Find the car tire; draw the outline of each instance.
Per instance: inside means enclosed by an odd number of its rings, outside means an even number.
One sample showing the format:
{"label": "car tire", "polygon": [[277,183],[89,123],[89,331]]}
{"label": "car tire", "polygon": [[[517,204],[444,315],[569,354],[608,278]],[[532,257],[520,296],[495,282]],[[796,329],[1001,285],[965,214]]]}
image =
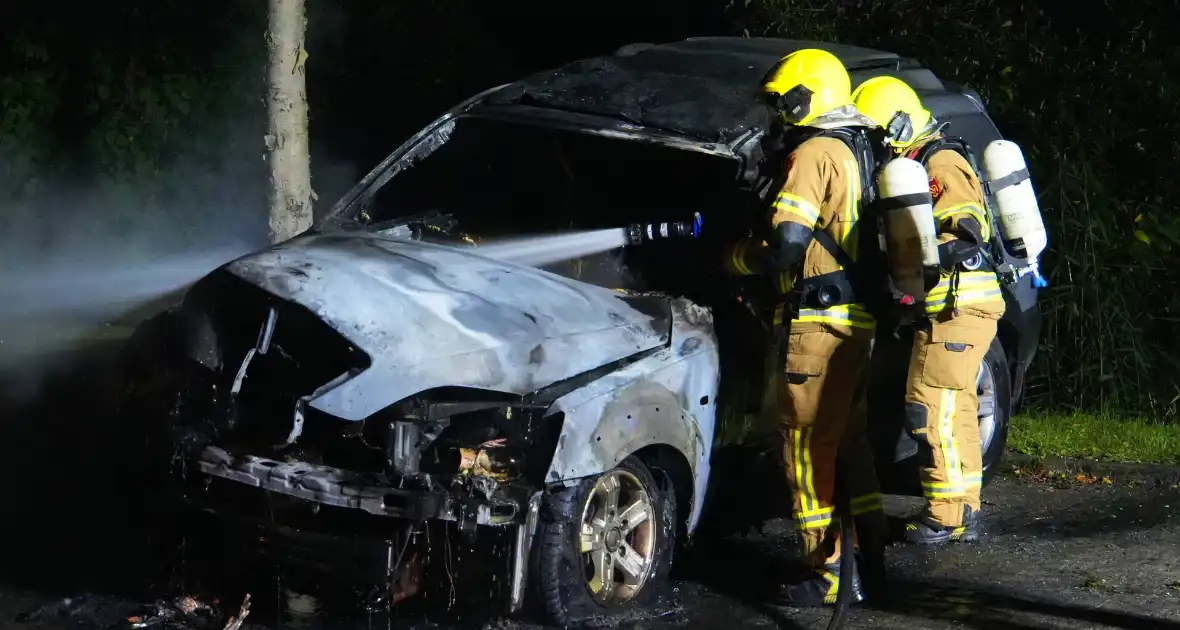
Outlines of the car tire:
{"label": "car tire", "polygon": [[[1011,374],[1005,351],[997,336],[992,342],[981,364],[977,379],[977,393],[980,398],[979,416],[983,471],[982,484],[986,487],[999,471],[1006,448],[1012,409],[1012,391]],[[989,410],[986,405],[989,397],[992,403]]]}
{"label": "car tire", "polygon": [[[632,455],[601,475],[580,480],[575,486],[548,490],[543,499],[529,574],[530,587],[540,616],[547,622],[562,626],[577,623],[593,617],[615,614],[650,603],[662,585],[667,583],[676,537],[676,496],[670,477],[658,469],[652,470]],[[628,511],[647,515],[639,525],[626,519]],[[610,575],[609,590],[603,588],[601,577],[603,566]],[[609,509],[613,489],[615,510]],[[583,545],[597,550],[583,553]]]}

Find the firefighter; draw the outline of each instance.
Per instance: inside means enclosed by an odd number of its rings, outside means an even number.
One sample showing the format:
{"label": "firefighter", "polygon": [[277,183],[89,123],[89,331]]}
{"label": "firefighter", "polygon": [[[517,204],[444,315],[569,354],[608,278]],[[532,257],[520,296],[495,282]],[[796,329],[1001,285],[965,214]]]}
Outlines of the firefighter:
{"label": "firefighter", "polygon": [[[742,239],[726,252],[726,270],[737,275],[767,274],[776,277],[780,298],[773,323],[779,339],[770,384],[774,409],[784,440],[784,460],[788,484],[793,494],[793,516],[807,570],[802,579],[782,587],[779,594],[784,603],[799,606],[819,606],[835,602],[840,579],[839,560],[842,545],[837,534],[839,522],[835,514],[837,453],[841,458],[845,492],[849,492],[859,538],[865,540],[867,531],[883,532],[885,524],[871,450],[865,433],[867,365],[876,321],[857,296],[850,274],[857,258],[858,221],[864,179],[858,158],[840,131],[852,129],[868,130],[876,126],[852,107],[849,75],[838,58],[823,50],[805,49],[785,56],[767,76],[761,88],[782,129],[776,140],[787,153],[768,221],[768,236]],[[861,566],[853,579],[854,601],[863,601],[859,574],[864,573],[867,587],[873,580],[872,566]]]}
{"label": "firefighter", "polygon": [[875,77],[860,85],[852,96],[857,109],[885,129],[886,140],[896,155],[916,160],[926,166],[939,243],[938,253],[940,277],[925,297],[925,317],[916,324],[906,385],[905,428],[919,444],[923,459],[921,482],[927,502],[921,515],[905,525],[906,541],[923,544],[978,540],[982,459],[978,421],[977,374],[1006,308],[997,278],[980,249],[991,237],[991,226],[980,180],[965,154],[965,146],[946,139],[941,126],[923,106],[916,92],[904,82],[892,77]]}

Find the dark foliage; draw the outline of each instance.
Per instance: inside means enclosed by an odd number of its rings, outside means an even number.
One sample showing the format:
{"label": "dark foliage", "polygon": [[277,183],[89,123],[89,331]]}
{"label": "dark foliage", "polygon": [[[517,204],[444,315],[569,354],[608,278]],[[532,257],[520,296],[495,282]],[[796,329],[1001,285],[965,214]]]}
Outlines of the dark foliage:
{"label": "dark foliage", "polygon": [[[1180,220],[1169,210],[1176,190],[1180,49],[1166,42],[1174,3],[1015,3],[986,0],[942,3],[920,0],[753,0],[629,3],[613,0],[590,4],[516,3],[509,7],[466,0],[403,2],[308,0],[313,170],[321,213],[356,178],[440,110],[477,91],[579,57],[605,53],[625,43],[740,32],[865,45],[919,58],[944,77],[979,89],[1005,133],[1025,146],[1052,239],[1045,261],[1050,287],[1042,294],[1048,323],[1031,383],[1030,402],[1042,407],[1112,409],[1161,417],[1175,414],[1178,400],[1180,273],[1174,264],[1180,243]],[[101,6],[48,0],[0,9],[7,36],[0,50],[0,232],[47,214],[111,233],[163,229],[193,237],[217,230],[229,215],[265,218],[262,103],[264,4],[235,1],[145,0]],[[64,190],[82,190],[87,203],[61,203]]]}
{"label": "dark foliage", "polygon": [[876,47],[921,59],[945,79],[965,83],[980,91],[1003,132],[1024,146],[1051,236],[1045,259],[1050,287],[1041,294],[1047,317],[1042,346],[1033,368],[1029,403],[1044,407],[1118,410],[1160,417],[1175,415],[1180,394],[1180,348],[1175,331],[1180,320],[1180,272],[1174,264],[1180,245],[1180,221],[1170,209],[1180,186],[1173,175],[1180,164],[1180,146],[1177,142],[1180,53],[1168,40],[1166,29],[1175,8],[1172,2],[1136,5],[1089,1],[1078,3],[1016,3],[982,0],[948,3],[914,0],[754,0],[735,10],[735,17],[751,35],[776,34]]}

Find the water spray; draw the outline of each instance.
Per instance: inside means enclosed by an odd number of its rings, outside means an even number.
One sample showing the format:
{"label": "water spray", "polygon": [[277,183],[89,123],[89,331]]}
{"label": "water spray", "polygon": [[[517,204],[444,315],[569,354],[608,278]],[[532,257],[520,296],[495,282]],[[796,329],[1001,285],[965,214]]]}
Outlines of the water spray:
{"label": "water spray", "polygon": [[213,269],[254,249],[249,244],[239,243],[197,251],[177,252],[167,256],[94,255],[36,261],[15,272],[0,276],[0,369],[14,360],[22,360],[75,346],[80,342],[123,338],[139,322],[178,301],[186,288]]}

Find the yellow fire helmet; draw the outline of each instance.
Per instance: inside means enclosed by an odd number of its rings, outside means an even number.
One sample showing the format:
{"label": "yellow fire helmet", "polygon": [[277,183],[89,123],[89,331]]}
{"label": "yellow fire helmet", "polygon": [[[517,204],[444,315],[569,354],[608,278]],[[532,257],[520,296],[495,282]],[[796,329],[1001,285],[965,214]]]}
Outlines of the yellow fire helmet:
{"label": "yellow fire helmet", "polygon": [[821,49],[804,49],[792,53],[782,58],[763,80],[762,90],[772,108],[776,109],[787,123],[795,125],[806,124],[819,116],[839,107],[851,104],[851,81],[846,69],[835,55]]}
{"label": "yellow fire helmet", "polygon": [[932,114],[924,108],[917,93],[902,80],[889,76],[878,76],[863,82],[852,94],[852,99],[858,111],[885,129],[891,146],[898,148],[907,148],[919,139],[932,121]]}

